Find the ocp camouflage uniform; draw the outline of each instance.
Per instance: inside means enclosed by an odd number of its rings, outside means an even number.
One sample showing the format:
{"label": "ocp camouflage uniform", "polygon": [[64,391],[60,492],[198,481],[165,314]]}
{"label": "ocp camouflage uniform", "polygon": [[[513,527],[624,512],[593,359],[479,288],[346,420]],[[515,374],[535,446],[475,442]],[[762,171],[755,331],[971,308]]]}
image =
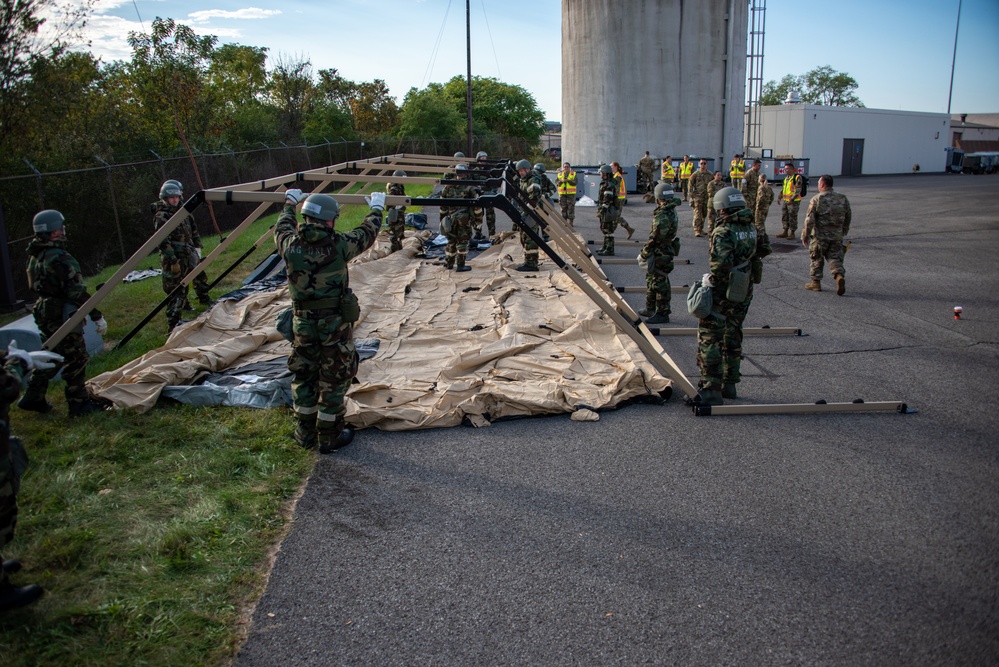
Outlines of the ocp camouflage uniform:
{"label": "ocp camouflage uniform", "polygon": [[[525,198],[532,207],[537,207],[543,194],[543,188],[540,175],[531,168],[525,178],[518,177],[518,187]],[[539,270],[539,247],[531,237],[521,227],[520,234],[520,242],[524,250],[524,268],[530,270]],[[523,216],[523,223],[538,232],[537,222],[525,212]]]}
{"label": "ocp camouflage uniform", "polygon": [[801,191],[803,183],[801,175],[796,173],[785,177],[782,185],[781,198],[781,213],[782,233],[777,237],[794,238],[798,224],[798,216],[801,198]]}
{"label": "ocp camouflage uniform", "polygon": [[[752,212],[745,208],[732,215],[720,214],[709,242],[709,267],[713,284],[713,313],[705,319],[699,320],[697,361],[701,375],[699,387],[706,390],[721,391],[724,383],[739,383],[743,338],[742,326],[752,299],[752,284],[762,277],[762,258],[770,253],[769,242],[765,234],[758,234],[754,225]],[[749,272],[753,274],[746,297],[740,304],[726,298],[732,270]]]}
{"label": "ocp camouflage uniform", "polygon": [[[406,206],[400,206],[386,205],[386,217],[388,224],[391,239],[390,244],[390,254],[402,249],[402,245],[405,235],[405,226]],[[386,187],[386,191],[389,196],[405,196],[405,190],[404,185],[398,184],[388,183]]]}
{"label": "ocp camouflage uniform", "polygon": [[745,199],[747,208],[751,211],[755,211],[757,193],[759,186],[760,178],[759,180],[760,173],[758,170],[750,168],[744,175],[742,181],[740,189]]}
{"label": "ocp camouflage uniform", "polygon": [[655,161],[649,156],[643,156],[638,163],[638,174],[642,182],[638,184],[640,190],[644,192],[651,192],[653,189],[653,173],[655,165]]}
{"label": "ocp camouflage uniform", "polygon": [[688,194],[693,211],[693,227],[696,236],[702,236],[704,229],[704,222],[707,215],[708,202],[707,193],[707,189],[710,183],[713,179],[713,174],[706,170],[697,169],[690,177],[688,183]]}
{"label": "ocp camouflage uniform", "polygon": [[[456,267],[460,270],[465,266],[468,249],[468,245],[473,233],[472,227],[473,209],[469,206],[442,207],[442,216],[447,216],[450,220],[449,230],[442,221],[442,232],[448,240],[445,250],[445,265],[448,270]],[[451,184],[444,187],[441,194],[441,198],[464,198],[475,199],[478,195],[477,189],[471,184]]]}
{"label": "ocp camouflage uniform", "polygon": [[817,283],[822,279],[824,263],[828,261],[830,274],[835,278],[845,276],[843,239],[848,234],[852,218],[852,212],[847,196],[829,189],[820,192],[811,199],[807,211],[803,235],[808,241],[810,264],[810,278]]}
{"label": "ocp camouflage uniform", "polygon": [[754,218],[756,227],[759,232],[765,232],[766,228],[765,225],[767,218],[769,209],[774,201],[774,192],[769,182],[760,179],[756,197],[755,214]]}
{"label": "ocp camouflage uniform", "polygon": [[728,186],[725,182],[712,179],[707,186],[707,206],[708,212],[707,216],[708,226],[708,234],[710,235],[714,229],[717,213],[713,205],[714,199],[714,195],[721,189]]}
{"label": "ocp camouflage uniform", "polygon": [[604,240],[603,247],[596,253],[603,255],[615,255],[615,242],[614,235],[620,216],[617,206],[618,188],[617,180],[613,177],[602,178],[598,188],[597,215]]}
{"label": "ocp camouflage uniform", "polygon": [[[37,234],[29,244],[27,273],[29,286],[39,297],[33,308],[33,315],[43,343],[50,337],[90,298],[78,262],[64,247],[65,241],[52,241]],[[71,416],[90,401],[85,385],[86,367],[89,360],[83,334],[83,321],[62,339],[51,351],[63,356],[62,377],[66,384],[65,395]],[[23,401],[44,403],[49,383],[60,370],[60,365],[48,369],[37,369],[32,373]],[[100,311],[95,308],[88,314],[95,323],[103,317]]]}
{"label": "ocp camouflage uniform", "polygon": [[[28,370],[25,363],[16,357],[7,358],[5,350],[0,349],[0,548],[12,541],[17,521],[18,511],[16,497],[17,481],[11,456],[10,441],[9,409],[20,393],[28,374]],[[10,586],[6,572],[0,568],[0,591]]]}
{"label": "ocp camouflage uniform", "polygon": [[676,236],[678,229],[678,220],[675,207],[682,201],[678,198],[672,198],[667,202],[659,203],[652,214],[653,218],[649,238],[640,253],[640,258],[647,261],[647,274],[646,311],[651,315],[669,315],[671,311],[671,286],[669,275],[674,268],[674,257],[679,253],[680,241]]}
{"label": "ocp camouflage uniform", "polygon": [[338,437],[344,428],[344,398],[356,373],[359,361],[353,339],[353,323],[357,318],[357,302],[349,288],[348,262],[372,245],[381,227],[381,212],[371,211],[358,228],[343,234],[321,222],[305,220],[298,225],[294,206],[285,204],[274,231],[277,252],[286,263],[289,289],[293,305],[293,350],[288,361],[288,368],[293,373],[292,394],[295,414],[304,433],[318,433],[320,441]]}

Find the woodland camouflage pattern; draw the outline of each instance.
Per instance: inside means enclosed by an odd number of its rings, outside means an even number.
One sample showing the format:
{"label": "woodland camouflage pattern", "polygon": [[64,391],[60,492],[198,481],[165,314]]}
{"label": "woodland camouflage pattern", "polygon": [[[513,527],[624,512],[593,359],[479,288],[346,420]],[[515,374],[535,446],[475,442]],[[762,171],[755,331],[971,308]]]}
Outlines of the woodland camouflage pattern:
{"label": "woodland camouflage pattern", "polygon": [[[405,232],[405,223],[406,207],[386,205],[386,215],[391,239],[390,244],[390,253],[401,250]],[[405,187],[401,184],[388,183],[386,187],[387,196],[405,196]]]}
{"label": "woodland camouflage pattern", "polygon": [[293,350],[288,362],[289,369],[294,375],[292,386],[294,408],[300,427],[309,433],[336,437],[344,427],[344,397],[357,370],[358,358],[353,339],[352,321],[344,321],[342,303],[349,292],[348,262],[373,244],[381,226],[382,214],[372,210],[359,227],[348,233],[341,233],[321,222],[306,220],[298,225],[294,206],[286,203],[275,228],[274,237],[277,251],[286,263],[289,289],[294,309],[293,325],[294,333]]}
{"label": "woodland camouflage pattern", "polygon": [[[192,218],[188,216],[185,220],[181,221],[161,243],[159,247],[161,262],[161,278],[164,292],[169,296],[181,284],[183,279],[199,262],[196,249],[202,247],[200,236]],[[180,322],[187,299],[187,289],[177,292],[166,305],[166,314],[168,326],[171,330]],[[159,230],[182,207],[172,206],[162,200],[152,203],[154,229]],[[206,303],[209,299],[209,288],[206,275],[202,271],[193,281],[199,300]]]}
{"label": "woodland camouflage pattern", "polygon": [[[447,211],[446,215],[451,219],[451,227],[449,231],[441,230],[448,240],[445,250],[445,264],[448,269],[454,268],[456,263],[458,267],[464,266],[468,250],[468,243],[472,236],[473,209],[469,206],[466,207],[442,207],[442,214]],[[477,189],[471,184],[451,184],[445,186],[441,193],[441,198],[462,198],[475,199],[478,195]]]}
{"label": "woodland camouflage pattern", "polygon": [[614,235],[619,219],[619,211],[617,207],[618,185],[617,179],[610,177],[602,178],[598,187],[597,214],[604,240],[603,245],[599,252],[603,254],[613,255],[615,251],[615,242]]}
{"label": "woodland camouflage pattern", "polygon": [[[518,187],[532,207],[536,207],[539,203],[543,193],[541,178],[534,169],[529,169],[526,177],[518,178]],[[520,234],[520,241],[524,251],[525,265],[535,270],[539,268],[539,247],[527,233],[521,229]],[[532,228],[536,228],[536,221],[524,212],[523,222]]]}
{"label": "woodland camouflage pattern", "polygon": [[[0,549],[13,539],[17,520],[16,483],[9,442],[10,437],[9,414],[10,405],[18,398],[28,372],[24,362],[16,358],[7,358],[6,351],[0,349]],[[0,568],[0,588],[7,586],[7,574]]]}
{"label": "woodland camouflage pattern", "polygon": [[[37,234],[29,245],[27,273],[29,286],[39,297],[33,308],[34,319],[44,342],[90,298],[78,262],[64,247],[64,241],[50,241],[46,232],[43,237]],[[61,376],[66,381],[65,396],[71,409],[87,402],[89,397],[85,387],[85,371],[89,358],[83,336],[83,323],[68,334],[52,350],[65,358]],[[49,383],[61,368],[57,365],[51,369],[39,369],[32,373],[26,393],[27,400],[44,402]],[[88,314],[93,322],[101,319],[102,314],[95,308]]]}
{"label": "woodland camouflage pattern", "polygon": [[653,219],[648,241],[640,252],[640,258],[648,261],[646,279],[647,286],[646,299],[646,308],[649,312],[667,315],[671,313],[671,286],[669,275],[674,268],[674,258],[679,251],[680,243],[676,236],[678,229],[678,220],[675,207],[681,202],[679,198],[672,198],[666,202],[658,204],[653,213]]}

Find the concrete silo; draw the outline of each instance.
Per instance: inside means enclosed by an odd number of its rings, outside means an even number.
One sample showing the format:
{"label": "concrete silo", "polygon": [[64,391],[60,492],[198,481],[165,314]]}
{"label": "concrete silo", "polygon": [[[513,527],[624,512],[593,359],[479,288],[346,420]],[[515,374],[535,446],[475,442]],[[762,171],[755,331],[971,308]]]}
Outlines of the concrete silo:
{"label": "concrete silo", "polygon": [[731,156],[743,148],[749,0],[562,0],[562,155],[574,164],[589,165],[615,160],[634,165],[647,149],[660,157],[688,154],[716,158],[715,168],[727,172]]}

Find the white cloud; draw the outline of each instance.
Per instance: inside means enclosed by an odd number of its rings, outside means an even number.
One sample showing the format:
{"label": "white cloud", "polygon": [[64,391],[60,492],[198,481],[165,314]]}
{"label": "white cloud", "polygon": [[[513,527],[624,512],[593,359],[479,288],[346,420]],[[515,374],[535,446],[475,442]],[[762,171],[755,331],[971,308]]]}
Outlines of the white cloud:
{"label": "white cloud", "polygon": [[212,19],[267,19],[281,14],[281,10],[268,10],[252,7],[232,11],[215,9],[199,11],[188,14],[188,19],[193,22],[206,22]]}

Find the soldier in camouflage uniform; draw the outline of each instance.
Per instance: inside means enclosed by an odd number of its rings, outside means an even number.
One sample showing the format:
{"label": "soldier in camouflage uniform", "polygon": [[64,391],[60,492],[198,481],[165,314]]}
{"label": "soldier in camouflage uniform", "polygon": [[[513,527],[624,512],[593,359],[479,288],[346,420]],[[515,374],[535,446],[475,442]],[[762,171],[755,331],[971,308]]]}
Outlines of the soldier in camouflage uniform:
{"label": "soldier in camouflage uniform", "polygon": [[641,251],[639,257],[639,265],[646,269],[646,278],[647,286],[645,310],[638,313],[649,318],[647,324],[668,324],[671,311],[671,286],[669,275],[674,267],[674,257],[679,253],[680,243],[676,236],[678,229],[678,218],[675,210],[681,199],[674,197],[672,182],[658,184],[654,189],[657,206],[654,211],[649,239]]}
{"label": "soldier in camouflage uniform", "polygon": [[[405,234],[405,224],[406,206],[398,206],[388,205],[386,216],[389,228],[391,238],[390,247],[390,254],[402,249],[402,244]],[[387,194],[393,196],[405,196],[405,189],[403,183],[388,183],[386,187]],[[392,177],[399,178],[405,178],[407,174],[403,170],[395,170]]]}
{"label": "soldier in camouflage uniform", "polygon": [[[466,259],[470,240],[472,236],[472,227],[473,211],[471,206],[442,207],[441,211],[442,217],[441,230],[448,242],[445,248],[445,267],[449,270],[454,269],[459,272],[470,271],[472,267],[466,266]],[[466,183],[460,184],[449,184],[444,187],[441,193],[441,198],[460,198],[477,199],[478,193],[469,177],[469,171],[464,163],[459,163],[456,167],[455,179]]]}
{"label": "soldier in camouflage uniform", "polygon": [[[517,185],[530,207],[536,207],[539,203],[543,194],[543,186],[539,176],[527,159],[522,159],[516,163],[518,178]],[[520,234],[520,241],[524,251],[524,263],[516,267],[516,271],[539,271],[539,247],[531,237],[521,227]],[[537,231],[537,222],[524,211],[521,220],[526,225]]]}
{"label": "soldier in camouflage uniform", "polygon": [[[705,319],[699,320],[697,361],[701,375],[699,397],[702,405],[722,405],[724,398],[737,398],[736,385],[740,380],[740,370],[742,355],[742,326],[752,299],[752,285],[762,279],[762,258],[770,253],[769,242],[765,234],[758,234],[753,223],[753,215],[747,208],[740,192],[733,187],[721,189],[715,196],[714,204],[719,216],[709,242],[709,262],[713,299],[713,312]],[[740,283],[744,289],[738,294]]]}
{"label": "soldier in camouflage uniform", "polygon": [[601,165],[599,169],[601,176],[601,180],[598,187],[597,208],[597,215],[604,240],[602,247],[596,251],[595,255],[610,256],[615,255],[615,242],[614,235],[619,217],[618,202],[618,182],[613,176],[611,165]]}
{"label": "soldier in camouflage uniform", "polygon": [[808,248],[810,259],[810,270],[811,282],[805,285],[808,290],[821,291],[820,283],[823,271],[824,263],[828,262],[830,274],[834,277],[837,287],[837,295],[845,295],[845,270],[843,263],[845,250],[843,242],[844,237],[849,233],[852,217],[851,207],[846,196],[833,190],[833,177],[829,175],[822,175],[819,180],[818,187],[819,193],[810,201],[801,238],[802,244]]}
{"label": "soldier in camouflage uniform", "polygon": [[[165,294],[174,296],[166,304],[166,314],[168,325],[168,330],[172,331],[180,322],[184,309],[190,307],[187,303],[187,288],[173,292],[181,285],[183,278],[200,262],[199,251],[202,245],[197,229],[192,218],[188,217],[175,227],[173,231],[161,242],[159,249],[161,258],[162,284]],[[154,228],[157,230],[170,220],[179,209],[183,194],[181,183],[172,179],[161,184],[160,199],[152,204]],[[211,305],[207,279],[203,271],[193,281],[200,302],[204,305]]]}
{"label": "soldier in camouflage uniform", "polygon": [[[9,418],[9,406],[19,395],[25,379],[32,370],[39,371],[54,368],[55,364],[64,361],[60,355],[44,350],[29,352],[17,349],[13,341],[6,353],[0,348],[0,548],[13,540],[18,514],[17,497],[20,481],[20,470],[16,470],[12,445],[23,447],[10,433]],[[13,585],[8,576],[22,569],[19,561],[2,561],[2,565],[0,572],[0,612],[31,604],[43,594],[43,588],[33,584],[19,587]]]}
{"label": "soldier in camouflage uniform", "polygon": [[353,342],[353,324],[359,317],[359,304],[349,287],[348,262],[371,246],[380,230],[386,194],[373,192],[368,200],[372,209],[358,228],[346,233],[337,232],[334,226],[339,213],[338,203],[328,194],[311,194],[302,206],[303,222],[298,224],[294,207],[304,198],[301,190],[291,189],[286,192],[285,205],[273,232],[277,251],[285,262],[293,310],[293,348],[287,366],[293,374],[292,395],[297,424],[294,437],[305,448],[319,447],[320,452],[329,453],[350,443],[354,432],[346,426],[344,399],[358,368],[359,359]]}
{"label": "soldier in camouflage uniform", "polygon": [[713,205],[713,198],[716,193],[726,186],[722,178],[722,172],[716,171],[712,180],[707,187],[707,201],[708,213],[707,217],[708,225],[708,236],[712,233],[717,215]]}
{"label": "soldier in camouflage uniform", "polygon": [[639,182],[637,185],[639,191],[646,193],[653,191],[653,173],[655,166],[655,161],[651,156],[649,151],[645,151],[644,155],[638,162],[638,177]]}
{"label": "soldier in camouflage uniform", "polygon": [[754,159],[751,169],[747,170],[743,177],[740,189],[746,201],[747,208],[751,211],[755,212],[757,192],[759,188],[759,179],[761,172],[762,163],[760,159]]}
{"label": "soldier in camouflage uniform", "polygon": [[712,173],[707,170],[707,160],[700,160],[698,169],[691,174],[688,182],[687,191],[693,211],[693,227],[696,237],[704,236],[704,222],[707,215],[708,206],[707,189],[709,184],[713,179]]}
{"label": "soldier in camouflage uniform", "polygon": [[[473,217],[474,239],[481,239],[485,238],[482,231],[483,219],[485,220],[489,238],[496,238],[496,219],[494,207],[480,207],[473,209]],[[473,174],[475,180],[483,181],[489,178],[487,171],[489,165],[485,164],[488,157],[487,153],[483,151],[479,151],[476,156],[477,163],[481,163],[479,168],[474,171]],[[480,190],[481,193],[492,192],[492,188],[486,191]]]}
{"label": "soldier in camouflage uniform", "polygon": [[[56,210],[44,210],[35,215],[33,222],[34,237],[29,245],[27,273],[29,287],[39,296],[33,308],[34,319],[44,341],[53,335],[90,297],[84,284],[79,263],[65,248],[66,235],[63,216]],[[85,384],[86,366],[89,360],[81,323],[63,338],[52,350],[66,359],[62,371],[69,414],[72,418],[101,410],[89,397]],[[32,374],[27,391],[17,405],[22,409],[46,413],[53,408],[46,400],[48,385],[60,369],[55,367],[42,369]],[[88,314],[101,336],[107,332],[107,322],[96,308]]]}
{"label": "soldier in camouflage uniform", "polygon": [[538,175],[541,183],[543,196],[548,199],[549,202],[554,202],[554,198],[557,194],[557,189],[555,185],[547,176],[545,166],[541,163],[534,164],[534,169]]}
{"label": "soldier in camouflage uniform", "polygon": [[756,198],[754,222],[758,232],[765,233],[766,229],[765,225],[767,218],[769,209],[774,200],[774,192],[765,174],[759,174],[759,183]]}

